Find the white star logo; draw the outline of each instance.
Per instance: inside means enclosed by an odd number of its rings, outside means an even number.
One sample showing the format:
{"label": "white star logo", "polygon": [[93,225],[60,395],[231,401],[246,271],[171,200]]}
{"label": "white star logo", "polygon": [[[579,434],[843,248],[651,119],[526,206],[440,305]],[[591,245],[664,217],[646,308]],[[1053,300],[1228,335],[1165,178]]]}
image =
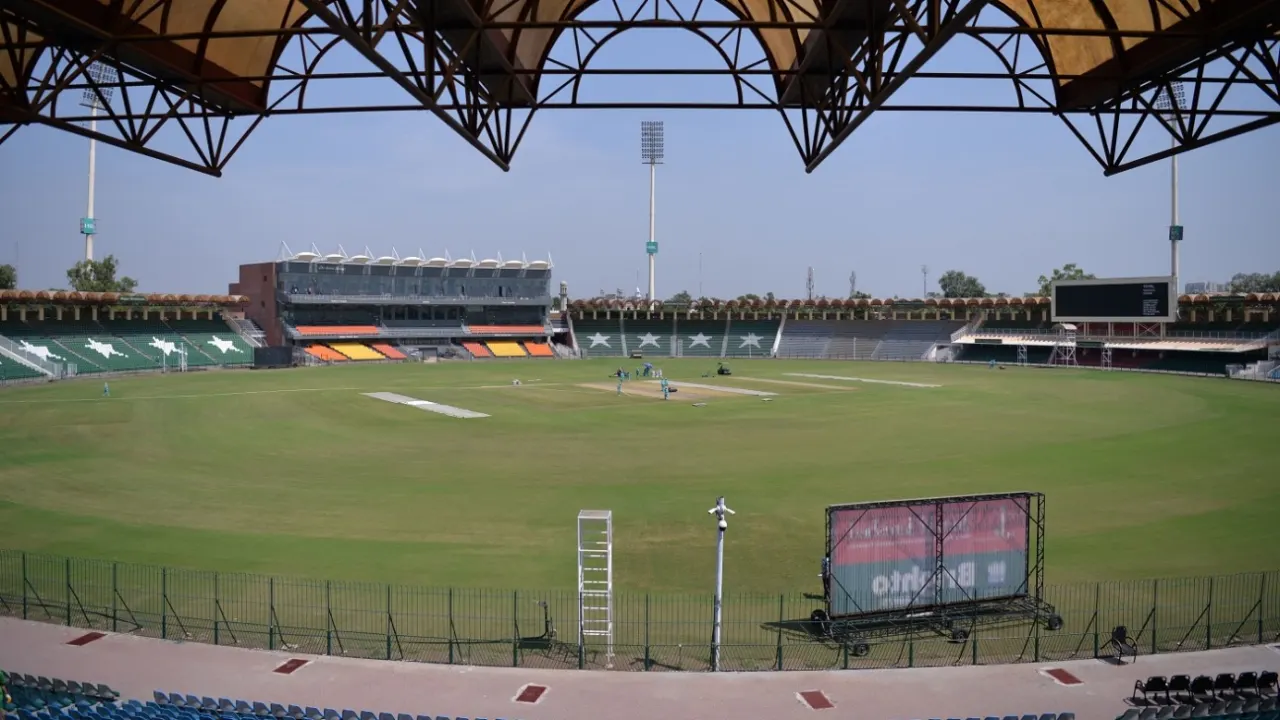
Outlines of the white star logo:
{"label": "white star logo", "polygon": [[225,355],[228,351],[234,351],[243,354],[244,351],[240,348],[236,347],[233,341],[213,336],[210,339],[209,344],[221,351],[221,353]]}
{"label": "white star logo", "polygon": [[760,348],[760,343],[761,337],[753,333],[750,333],[745,336],[740,336],[742,342],[739,348],[744,348],[748,346],[752,346],[758,349]]}
{"label": "white star logo", "polygon": [[588,338],[591,342],[590,348],[592,348],[603,345],[605,347],[611,347],[608,341],[609,337],[598,332]]}
{"label": "white star logo", "polygon": [[655,347],[659,347],[658,336],[651,333],[637,336],[640,341],[638,348],[642,348],[648,345],[652,345]]}
{"label": "white star logo", "polygon": [[149,346],[160,350],[166,357],[172,354],[176,353],[180,355],[185,354],[182,350],[180,350],[174,342],[166,340],[162,340],[154,336]]}
{"label": "white star logo", "polygon": [[24,339],[21,343],[21,349],[25,352],[41,359],[47,362],[51,358],[58,360],[62,360],[63,358],[51,352],[48,346],[34,346]]}
{"label": "white star logo", "polygon": [[114,355],[123,357],[127,357],[115,349],[111,343],[104,343],[90,338],[84,347],[100,354],[105,358],[109,358]]}
{"label": "white star logo", "polygon": [[710,348],[709,344],[710,336],[700,333],[689,338],[691,342],[690,348],[700,345]]}

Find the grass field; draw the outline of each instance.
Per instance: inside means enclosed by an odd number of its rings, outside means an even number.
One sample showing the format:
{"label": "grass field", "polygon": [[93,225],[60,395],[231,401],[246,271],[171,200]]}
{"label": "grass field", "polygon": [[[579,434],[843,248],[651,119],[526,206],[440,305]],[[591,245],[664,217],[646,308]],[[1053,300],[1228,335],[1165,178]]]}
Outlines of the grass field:
{"label": "grass field", "polygon": [[[616,396],[607,375],[619,361],[375,365],[266,372],[216,372],[115,379],[108,400],[91,380],[0,390],[0,547],[198,568],[430,585],[567,589],[574,585],[574,518],[581,507],[614,510],[617,583],[623,590],[705,590],[713,560],[714,526],[705,511],[721,493],[735,510],[726,551],[727,582],[736,590],[816,591],[825,507],[829,503],[1009,490],[1038,490],[1047,494],[1049,582],[1224,573],[1275,568],[1280,538],[1276,468],[1280,388],[1260,384],[1153,375],[908,364],[762,361],[733,363],[734,377],[702,380],[709,361],[660,360],[668,377],[779,393],[770,403],[751,397],[713,396],[697,409],[686,394],[666,403],[648,396]],[[365,398],[373,391],[390,391],[491,414],[490,418],[461,420]],[[935,383],[937,389],[793,377],[796,372]]]}

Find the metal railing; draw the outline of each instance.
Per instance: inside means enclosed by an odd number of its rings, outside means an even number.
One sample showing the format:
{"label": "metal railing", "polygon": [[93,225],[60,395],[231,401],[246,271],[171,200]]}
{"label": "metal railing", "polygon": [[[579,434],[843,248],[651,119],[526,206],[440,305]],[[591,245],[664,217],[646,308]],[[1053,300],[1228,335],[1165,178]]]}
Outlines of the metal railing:
{"label": "metal railing", "polygon": [[280,297],[294,304],[324,304],[374,305],[385,304],[410,305],[493,305],[550,306],[552,297],[548,294],[532,296],[493,296],[471,295],[448,296],[438,295],[404,295],[382,294],[350,295],[326,294],[281,293]]}
{"label": "metal railing", "polygon": [[[603,669],[604,646],[578,640],[576,591],[510,591],[408,586],[189,570],[0,550],[0,614],[84,628],[214,644],[377,659],[492,666]],[[865,656],[856,656],[848,646],[811,636],[807,618],[822,602],[807,594],[729,594],[724,597],[721,669],[734,671],[874,668],[1054,661],[1105,656],[1112,627],[1124,624],[1142,653],[1188,651],[1277,641],[1280,636],[1280,571],[1212,577],[1072,584],[1046,587],[1045,600],[1055,605],[1066,626],[1054,633],[1039,625],[979,631],[958,643],[930,635],[904,636],[876,643]],[[711,594],[615,593],[615,669],[708,671],[713,604]]]}
{"label": "metal railing", "polygon": [[65,364],[44,359],[25,351],[21,346],[0,335],[0,347],[15,357],[19,357],[28,364],[37,368],[47,373],[54,378],[62,378],[65,371]]}
{"label": "metal railing", "polygon": [[[1079,337],[1104,338],[1116,340],[1136,339],[1141,340],[1186,339],[1243,341],[1263,340],[1271,336],[1266,333],[1259,332],[1211,331],[1168,331],[1165,339],[1155,335],[1109,335],[1105,333],[1091,332],[1087,334],[1079,332]],[[1056,330],[1041,328],[995,328],[985,326],[966,332],[962,335],[989,336],[1024,336],[1057,335]],[[953,334],[953,340],[958,340]]]}

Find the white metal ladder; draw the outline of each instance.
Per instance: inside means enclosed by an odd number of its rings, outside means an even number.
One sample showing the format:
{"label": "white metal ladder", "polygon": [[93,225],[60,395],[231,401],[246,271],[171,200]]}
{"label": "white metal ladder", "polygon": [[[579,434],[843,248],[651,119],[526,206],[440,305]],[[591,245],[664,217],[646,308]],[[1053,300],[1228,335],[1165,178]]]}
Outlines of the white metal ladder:
{"label": "white metal ladder", "polygon": [[585,647],[593,638],[603,638],[606,649],[606,667],[612,667],[614,626],[613,621],[612,523],[611,510],[580,510],[577,521],[578,543],[579,643]]}

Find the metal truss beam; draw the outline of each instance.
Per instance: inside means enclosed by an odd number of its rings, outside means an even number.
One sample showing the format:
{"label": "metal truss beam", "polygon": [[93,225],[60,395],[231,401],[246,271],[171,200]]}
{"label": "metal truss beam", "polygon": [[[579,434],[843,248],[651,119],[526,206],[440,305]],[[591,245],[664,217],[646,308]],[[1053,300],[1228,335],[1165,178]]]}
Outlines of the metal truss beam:
{"label": "metal truss beam", "polygon": [[300,0],[318,18],[332,29],[336,35],[344,40],[356,51],[419,102],[475,148],[505,172],[510,170],[509,162],[481,142],[454,118],[439,107],[436,99],[417,85],[398,68],[375,49],[373,40],[368,41],[358,32],[344,23],[340,17],[329,8],[325,0]]}
{"label": "metal truss beam", "polygon": [[[829,0],[819,18],[778,13],[760,22],[704,16],[703,2],[689,15],[669,0],[610,0],[588,18],[494,21],[491,10],[458,10],[467,0],[299,0],[316,15],[311,23],[284,29],[262,28],[148,36],[114,35],[48,18],[49,0],[0,0],[0,19],[29,32],[0,37],[0,60],[36,50],[40,65],[8,85],[0,78],[0,144],[23,124],[41,123],[215,176],[263,118],[270,115],[430,111],[505,172],[535,112],[556,109],[771,110],[781,114],[808,172],[812,172],[875,112],[964,112],[1052,114],[1061,118],[1109,176],[1280,122],[1280,61],[1275,24],[1262,24],[1228,41],[1191,30],[1152,32],[1025,27],[1007,23],[1005,12],[987,0]],[[1055,72],[1040,51],[1049,37],[1148,38],[1196,39],[1201,55],[1179,67],[1137,80],[1118,65],[1075,76]],[[273,36],[302,60],[279,59],[267,74],[226,78],[177,75],[148,63],[147,43]],[[656,29],[692,31],[714,48],[724,66],[709,68],[592,68],[601,46],[628,29]],[[580,92],[587,77],[723,77],[734,83],[732,96],[704,101],[592,101]],[[893,96],[909,79],[1010,82],[1012,97],[994,102],[986,92],[976,103],[893,104]],[[961,36],[989,48],[1001,68],[986,72],[930,72],[923,69],[942,47]],[[313,84],[390,79],[410,94],[403,101],[355,104],[331,92],[306,92]],[[82,92],[101,93],[85,70],[97,60],[116,67],[122,75],[111,87],[117,98],[98,114],[99,133],[75,125],[91,118],[77,102]],[[559,38],[541,68],[522,67],[506,39],[514,29],[546,31]],[[771,29],[809,35],[795,64],[775,68],[759,47],[759,31]],[[1058,85],[1078,78],[1124,89],[1116,98],[1087,107],[1062,107]],[[363,72],[319,72],[318,65],[330,49],[349,45],[374,66]],[[199,158],[166,153],[172,146],[154,139],[159,126],[178,127]],[[1162,116],[1154,100],[1175,83],[1187,90],[1188,106]],[[228,102],[238,84],[270,89],[254,107]],[[228,137],[233,120],[249,124],[238,140]],[[25,16],[22,9],[39,6],[41,12]]]}
{"label": "metal truss beam", "polygon": [[[849,122],[842,127],[806,165],[805,173],[812,173],[842,143],[913,76],[952,38],[977,17],[988,0],[969,0],[960,10],[955,10],[955,0],[950,0],[946,6],[946,18],[940,0],[924,0],[915,4],[918,10],[923,4],[928,6],[926,17],[917,19],[913,17],[904,0],[896,0],[896,5],[906,24],[914,29],[912,33],[922,44],[921,49],[903,68],[876,91],[868,95],[865,104]],[[870,62],[877,64],[866,70],[868,74],[882,75],[884,53],[870,52]],[[884,34],[870,38],[869,42],[879,41],[879,47],[884,47]],[[901,36],[899,42],[905,44],[906,38]]]}

